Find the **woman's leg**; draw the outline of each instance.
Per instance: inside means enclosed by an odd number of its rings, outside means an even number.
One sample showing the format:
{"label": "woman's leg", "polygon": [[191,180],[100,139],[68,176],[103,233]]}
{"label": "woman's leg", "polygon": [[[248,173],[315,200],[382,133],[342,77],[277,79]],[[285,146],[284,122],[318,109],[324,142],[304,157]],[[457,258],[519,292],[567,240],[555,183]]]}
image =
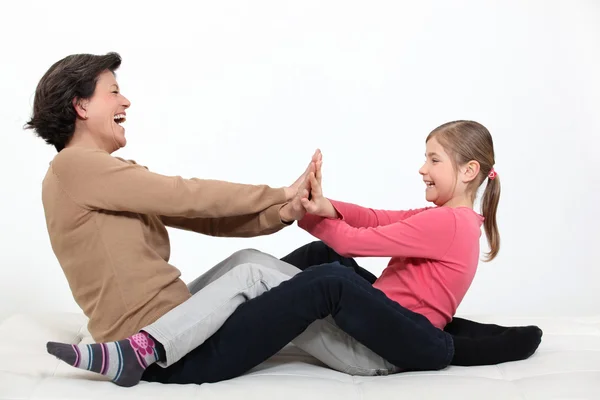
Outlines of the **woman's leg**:
{"label": "woman's leg", "polygon": [[[145,368],[155,362],[162,367],[170,366],[201,344],[217,330],[239,305],[301,272],[299,269],[270,255],[251,249],[236,252],[188,285],[193,296],[132,337],[120,341],[83,346],[80,358],[75,347],[68,344],[50,343],[48,351],[69,364],[109,376],[117,385],[130,386],[138,383]],[[396,373],[397,368],[338,328],[330,316],[313,322],[293,343],[331,368],[354,375],[367,375]],[[101,362],[95,363],[77,362],[86,358],[89,351],[95,360],[103,360],[107,349],[111,349],[108,363]],[[140,348],[133,343],[139,343],[145,354],[143,363],[139,361]]]}
{"label": "woman's leg", "polygon": [[[235,253],[192,283],[190,289],[194,294],[190,299],[171,310],[156,321],[131,337],[115,342],[76,346],[62,343],[47,343],[48,351],[62,360],[76,367],[96,372],[109,377],[115,383],[122,386],[132,386],[138,383],[145,368],[157,362],[162,368],[173,364],[201,344],[218,330],[240,304],[259,295],[291,277],[271,265],[270,269],[260,264],[241,262],[256,258],[269,265],[270,259],[258,252],[249,250]],[[272,257],[277,263],[280,270],[290,273],[301,271]]]}
{"label": "woman's leg", "polygon": [[194,294],[216,280],[217,280],[237,265],[249,263],[256,264],[278,271],[291,277],[302,271],[296,267],[287,263],[282,263],[276,258],[270,255],[255,249],[249,248],[237,251],[227,258],[222,261],[187,285],[191,293]]}
{"label": "woman's leg", "polygon": [[[342,372],[354,375],[379,375],[397,372],[397,368],[382,357],[375,353],[342,330],[336,325],[331,316],[314,321],[308,328],[292,341],[293,344],[319,360],[329,367]],[[289,279],[302,271],[292,265],[273,256],[254,249],[245,249],[235,253],[188,285],[193,294],[221,277],[235,266],[244,263],[252,263],[285,274]],[[309,253],[314,254],[324,247],[321,242],[315,242]],[[181,353],[193,350],[189,344],[183,347],[180,343]],[[339,256],[333,260],[340,260],[348,264],[354,260],[344,259]],[[270,287],[275,286],[276,281],[271,281]],[[194,310],[189,310],[190,316],[195,314]],[[327,262],[317,262],[322,265]],[[333,256],[338,254],[332,251]],[[170,346],[176,346],[173,342]]]}
{"label": "woman's leg", "polygon": [[165,369],[155,366],[148,367],[142,379],[167,383],[197,383],[216,382],[241,375],[276,353],[305,330],[314,321],[331,315],[337,326],[400,368],[420,370],[434,370],[446,367],[453,357],[454,349],[450,335],[436,328],[424,317],[400,306],[348,268],[336,263],[308,269],[258,297],[242,304],[213,336],[173,366]]}
{"label": "woman's leg", "polygon": [[165,353],[165,359],[158,362],[161,367],[167,367],[177,362],[185,355],[197,347],[214,334],[241,304],[260,295],[291,277],[274,268],[270,268],[261,263],[249,262],[252,257],[239,257],[244,254],[236,253],[209,271],[212,275],[210,279],[203,281],[203,287],[195,281],[188,286],[193,294],[191,298],[168,312],[152,324],[142,329],[163,346]]}
{"label": "woman's leg", "polygon": [[[316,320],[304,331],[297,337],[292,340],[293,344],[314,357],[332,369],[353,375],[385,375],[398,372],[399,368],[395,366],[368,348],[337,326],[330,315],[325,318]],[[235,262],[251,262],[283,273],[291,277],[302,271],[291,263],[304,262],[304,269],[312,261],[318,265],[336,261],[351,267],[361,269],[353,259],[340,256],[321,242],[314,242],[301,248],[294,252],[295,258],[289,257],[284,257],[284,261],[278,259],[271,255],[252,249],[243,250],[234,254]],[[300,254],[310,255],[311,260],[301,259]],[[363,277],[370,273],[364,269]],[[219,274],[212,274],[211,280]],[[318,256],[319,252],[326,256]]]}

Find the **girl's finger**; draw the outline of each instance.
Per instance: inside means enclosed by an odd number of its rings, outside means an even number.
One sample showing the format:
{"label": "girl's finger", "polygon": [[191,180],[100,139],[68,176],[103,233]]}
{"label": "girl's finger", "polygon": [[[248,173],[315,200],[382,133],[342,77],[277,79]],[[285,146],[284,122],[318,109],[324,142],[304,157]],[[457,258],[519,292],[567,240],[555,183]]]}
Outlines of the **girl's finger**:
{"label": "girl's finger", "polygon": [[321,191],[321,187],[313,173],[310,177],[311,187],[312,187],[311,190],[313,194],[313,196],[320,196],[322,192]]}

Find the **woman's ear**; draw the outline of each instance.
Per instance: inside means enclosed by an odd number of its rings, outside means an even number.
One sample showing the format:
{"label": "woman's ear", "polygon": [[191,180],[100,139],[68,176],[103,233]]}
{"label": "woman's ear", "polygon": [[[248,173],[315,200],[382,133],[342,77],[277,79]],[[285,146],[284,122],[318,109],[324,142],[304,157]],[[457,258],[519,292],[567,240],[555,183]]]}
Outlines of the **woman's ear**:
{"label": "woman's ear", "polygon": [[477,161],[473,160],[468,162],[465,166],[463,170],[463,176],[462,178],[464,183],[468,183],[474,180],[479,175],[480,169],[480,165]]}
{"label": "woman's ear", "polygon": [[76,97],[76,98],[73,99],[72,103],[75,110],[79,118],[83,119],[87,119],[87,108],[88,102],[87,100],[83,100]]}

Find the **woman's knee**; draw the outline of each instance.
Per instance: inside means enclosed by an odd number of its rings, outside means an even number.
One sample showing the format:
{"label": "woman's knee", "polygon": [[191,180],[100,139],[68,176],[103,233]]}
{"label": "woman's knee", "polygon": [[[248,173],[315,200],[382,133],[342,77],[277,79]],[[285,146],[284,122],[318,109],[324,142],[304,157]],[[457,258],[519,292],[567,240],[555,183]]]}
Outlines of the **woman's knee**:
{"label": "woman's knee", "polygon": [[237,264],[241,264],[247,262],[248,262],[254,257],[261,253],[259,250],[251,248],[247,248],[245,249],[239,250],[233,253],[229,258],[233,263]]}
{"label": "woman's knee", "polygon": [[264,266],[260,264],[252,262],[245,262],[236,266],[232,269],[232,273],[236,275],[241,281],[245,282],[249,285],[254,284],[259,282],[266,286],[269,289],[279,285],[283,282],[290,279],[290,277],[280,272]]}

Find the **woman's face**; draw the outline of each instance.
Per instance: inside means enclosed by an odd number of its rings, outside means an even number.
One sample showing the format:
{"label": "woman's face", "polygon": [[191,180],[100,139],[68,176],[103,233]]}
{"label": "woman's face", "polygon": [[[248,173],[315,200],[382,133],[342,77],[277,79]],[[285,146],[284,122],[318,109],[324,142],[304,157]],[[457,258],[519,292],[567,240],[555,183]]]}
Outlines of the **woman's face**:
{"label": "woman's face", "polygon": [[125,110],[130,106],[130,101],[121,94],[114,74],[110,71],[105,71],[99,75],[94,93],[92,97],[84,101],[77,109],[78,113],[83,115],[83,120],[86,130],[93,135],[94,141],[110,152],[118,150],[126,145],[125,129],[122,125],[126,119],[126,114]]}

